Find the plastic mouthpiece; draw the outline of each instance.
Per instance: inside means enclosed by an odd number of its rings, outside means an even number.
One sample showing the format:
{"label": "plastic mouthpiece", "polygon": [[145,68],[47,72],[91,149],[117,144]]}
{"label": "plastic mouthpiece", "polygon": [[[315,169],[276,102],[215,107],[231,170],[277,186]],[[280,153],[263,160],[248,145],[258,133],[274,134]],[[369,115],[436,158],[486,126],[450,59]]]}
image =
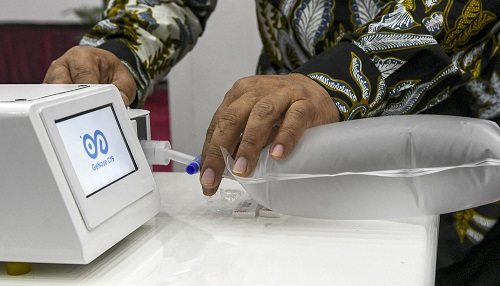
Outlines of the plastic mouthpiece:
{"label": "plastic mouthpiece", "polygon": [[186,173],[190,174],[188,175],[193,175],[199,172],[200,171],[201,161],[201,155],[199,155],[186,166]]}
{"label": "plastic mouthpiece", "polygon": [[171,160],[187,165],[195,159],[195,157],[181,152],[177,151],[171,149],[171,145],[169,141],[143,140],[140,141],[141,145],[147,160],[149,164],[154,165],[168,165]]}

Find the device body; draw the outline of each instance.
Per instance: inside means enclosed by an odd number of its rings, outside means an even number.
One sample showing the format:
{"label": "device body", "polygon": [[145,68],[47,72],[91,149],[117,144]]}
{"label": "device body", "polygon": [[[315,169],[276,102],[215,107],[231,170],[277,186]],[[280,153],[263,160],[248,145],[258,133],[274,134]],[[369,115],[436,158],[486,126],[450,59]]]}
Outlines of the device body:
{"label": "device body", "polygon": [[160,199],[151,170],[141,149],[140,144],[118,90],[113,85],[0,85],[0,261],[82,264],[90,262],[154,216],[159,210]]}

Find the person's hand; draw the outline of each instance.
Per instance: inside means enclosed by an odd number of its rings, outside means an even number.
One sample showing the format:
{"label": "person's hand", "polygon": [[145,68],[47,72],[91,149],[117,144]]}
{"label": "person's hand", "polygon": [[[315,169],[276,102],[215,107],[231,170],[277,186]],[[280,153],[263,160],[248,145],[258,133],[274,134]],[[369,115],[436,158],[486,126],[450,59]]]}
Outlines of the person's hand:
{"label": "person's hand", "polygon": [[136,85],[133,77],[130,72],[113,53],[102,49],[82,46],[75,46],[69,50],[59,58],[52,62],[44,78],[43,83],[60,84],[114,84],[118,89],[126,106],[128,106],[134,101],[136,94]]}
{"label": "person's hand", "polygon": [[207,132],[202,155],[202,166],[200,181],[205,195],[211,195],[215,194],[220,183],[225,166],[220,147],[223,147],[233,154],[236,152],[233,172],[239,176],[249,176],[255,168],[262,149],[271,143],[270,155],[276,159],[282,159],[289,155],[307,128],[339,121],[339,111],[325,89],[313,80],[303,74],[290,74],[288,75],[267,75],[249,77],[238,80],[226,94],[224,99],[213,117]]}

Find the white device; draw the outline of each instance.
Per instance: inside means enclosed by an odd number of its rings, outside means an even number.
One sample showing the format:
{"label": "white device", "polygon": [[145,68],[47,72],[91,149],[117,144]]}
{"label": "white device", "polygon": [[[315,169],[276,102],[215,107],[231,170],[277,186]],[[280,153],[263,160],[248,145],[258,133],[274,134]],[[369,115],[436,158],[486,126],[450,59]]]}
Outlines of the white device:
{"label": "white device", "polygon": [[113,85],[60,85],[39,84],[35,85],[0,85],[0,261],[87,264],[157,214],[160,202],[153,176],[119,92]]}

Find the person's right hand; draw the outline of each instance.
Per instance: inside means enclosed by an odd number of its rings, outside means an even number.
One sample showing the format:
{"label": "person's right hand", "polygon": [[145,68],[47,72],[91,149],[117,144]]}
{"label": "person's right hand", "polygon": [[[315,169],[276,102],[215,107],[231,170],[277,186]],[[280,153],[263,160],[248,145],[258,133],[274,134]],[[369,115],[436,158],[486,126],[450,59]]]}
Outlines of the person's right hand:
{"label": "person's right hand", "polygon": [[133,77],[130,72],[113,53],[102,49],[83,46],[76,46],[70,49],[59,58],[52,62],[44,78],[43,83],[58,84],[114,84],[118,89],[126,106],[128,106],[134,101],[136,94],[136,85]]}
{"label": "person's right hand", "polygon": [[200,181],[204,194],[210,196],[216,193],[222,178],[225,167],[224,159],[221,152],[221,147],[225,148],[230,154],[234,154],[236,161],[232,171],[237,175],[243,177],[249,176],[255,168],[262,150],[266,145],[271,144],[270,156],[277,160],[285,159],[293,150],[307,128],[340,121],[340,117],[338,109],[325,88],[311,78],[299,73],[293,73],[286,75],[261,75],[248,77],[238,80],[226,94],[223,101],[214,115],[207,132],[202,154],[202,165]]}

